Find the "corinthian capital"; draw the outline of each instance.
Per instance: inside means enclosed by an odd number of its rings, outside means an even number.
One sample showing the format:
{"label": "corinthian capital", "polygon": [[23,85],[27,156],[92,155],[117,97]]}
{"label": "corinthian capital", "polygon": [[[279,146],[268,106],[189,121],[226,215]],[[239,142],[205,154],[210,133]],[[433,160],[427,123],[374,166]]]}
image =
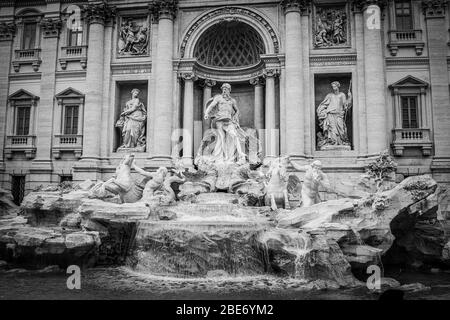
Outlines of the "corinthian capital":
{"label": "corinthian capital", "polygon": [[422,6],[424,13],[427,18],[440,17],[444,17],[445,13],[445,9],[447,5],[447,1],[445,0],[423,0],[422,2]]}
{"label": "corinthian capital", "polygon": [[192,81],[196,81],[198,79],[196,75],[192,72],[182,72],[184,73],[180,73],[180,77],[184,80],[187,81],[191,80]]}
{"label": "corinthian capital", "polygon": [[16,27],[15,23],[11,21],[12,22],[4,22],[0,23],[0,41],[10,41],[12,40],[14,36],[16,31]]}
{"label": "corinthian capital", "polygon": [[285,14],[289,12],[294,11],[300,12],[304,14],[309,12],[309,11],[311,0],[281,0],[280,4],[284,10]]}
{"label": "corinthian capital", "polygon": [[51,18],[47,17],[47,18],[42,19],[40,23],[43,34],[45,38],[58,37],[62,24],[62,22],[60,18]]}
{"label": "corinthian capital", "polygon": [[164,19],[169,19],[173,20],[175,18],[177,10],[178,4],[178,0],[153,0],[150,4],[150,10],[155,20]]}
{"label": "corinthian capital", "polygon": [[85,5],[83,9],[84,15],[89,24],[99,23],[97,24],[104,24],[112,20],[115,16],[115,8],[110,6],[105,2],[99,2],[97,3],[92,3]]}

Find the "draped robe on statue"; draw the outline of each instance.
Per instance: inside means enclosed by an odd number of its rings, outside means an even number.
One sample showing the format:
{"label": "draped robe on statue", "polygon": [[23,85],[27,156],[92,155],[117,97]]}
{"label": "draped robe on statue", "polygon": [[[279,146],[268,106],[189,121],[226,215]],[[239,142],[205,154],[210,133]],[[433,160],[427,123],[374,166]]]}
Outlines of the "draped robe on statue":
{"label": "draped robe on statue", "polygon": [[348,104],[345,93],[340,92],[337,94],[333,93],[329,93],[317,108],[317,113],[319,121],[319,125],[323,132],[319,134],[318,148],[329,145],[349,145],[349,142],[347,134],[347,128],[345,122],[345,115]]}

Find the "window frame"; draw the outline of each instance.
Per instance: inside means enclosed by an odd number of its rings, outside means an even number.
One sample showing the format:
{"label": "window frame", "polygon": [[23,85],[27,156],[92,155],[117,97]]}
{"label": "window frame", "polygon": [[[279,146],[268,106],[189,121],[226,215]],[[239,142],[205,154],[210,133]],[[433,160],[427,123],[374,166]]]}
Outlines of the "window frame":
{"label": "window frame", "polygon": [[[78,135],[79,133],[80,111],[80,104],[68,103],[67,104],[63,104],[62,126],[62,130],[61,130],[63,135]],[[70,129],[72,130],[68,130],[67,123],[68,116],[67,118],[68,109],[72,109],[72,113],[70,117]],[[75,116],[74,118],[73,110],[76,110],[77,115],[76,116],[76,124],[74,121]],[[74,132],[74,125],[76,129],[75,131],[77,132]],[[71,131],[70,133],[66,131]]]}
{"label": "window frame", "polygon": [[[83,46],[84,40],[84,31],[82,23],[81,25],[76,28],[77,29],[72,29],[68,28],[67,36],[67,40],[66,43],[68,47],[79,47]],[[73,44],[72,42],[74,33],[75,35],[76,33],[76,44]]]}
{"label": "window frame", "polygon": [[[400,1],[394,1],[394,19],[395,17],[396,30],[401,31],[410,31],[414,30],[414,16],[413,5],[411,0],[402,0]],[[408,15],[404,14],[399,15],[398,12],[399,8],[397,8],[397,5],[401,4],[402,5],[406,4],[407,2],[409,5],[409,13]],[[409,19],[409,28],[405,28],[404,26],[400,26],[400,21],[408,21]],[[403,7],[399,9],[403,11],[406,9]],[[408,18],[407,20],[404,18]]]}
{"label": "window frame", "polygon": [[[400,121],[402,126],[402,129],[419,129],[420,127],[420,122],[421,124],[419,113],[419,99],[418,95],[406,94],[402,94],[404,95],[400,95],[400,108],[401,112],[399,116],[401,117]],[[407,119],[404,118],[404,113],[405,115],[404,109],[405,107],[404,102],[405,100],[407,104],[406,106],[408,115]],[[412,111],[413,107],[415,110],[415,119],[412,119]],[[411,101],[414,101],[414,106],[411,105]],[[415,126],[412,125],[413,121],[415,121]],[[405,126],[406,121],[407,125]]]}
{"label": "window frame", "polygon": [[[25,20],[23,23],[23,27],[21,43],[21,49],[24,50],[32,50],[38,47],[38,22],[35,20]],[[26,29],[27,25],[33,25],[34,27],[34,35],[32,39],[33,39],[33,45],[26,46],[26,41]]]}

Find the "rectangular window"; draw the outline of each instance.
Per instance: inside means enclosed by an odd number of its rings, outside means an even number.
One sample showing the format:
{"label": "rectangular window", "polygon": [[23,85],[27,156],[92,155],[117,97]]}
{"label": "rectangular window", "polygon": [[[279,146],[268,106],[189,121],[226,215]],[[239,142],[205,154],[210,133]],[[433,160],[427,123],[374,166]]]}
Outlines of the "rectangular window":
{"label": "rectangular window", "polygon": [[36,44],[36,35],[37,25],[34,21],[33,23],[25,23],[24,25],[23,34],[23,38],[22,49],[34,49]]}
{"label": "rectangular window", "polygon": [[396,24],[397,30],[412,30],[413,28],[412,21],[412,17],[411,2],[409,1],[396,1],[395,4],[395,8]]}
{"label": "rectangular window", "polygon": [[82,44],[82,40],[83,32],[81,27],[76,27],[78,28],[70,29],[69,28],[68,42],[68,46],[81,46]]}
{"label": "rectangular window", "polygon": [[75,135],[78,133],[78,122],[79,106],[75,105],[67,105],[66,107],[65,105],[64,119],[65,117],[64,124],[64,134]]}
{"label": "rectangular window", "polygon": [[418,114],[417,97],[415,96],[402,96],[401,98],[402,120],[402,128],[418,128]]}
{"label": "rectangular window", "polygon": [[12,188],[11,192],[13,197],[13,200],[16,205],[20,205],[24,197],[25,191],[25,176],[23,175],[16,175],[12,176]]}
{"label": "rectangular window", "polygon": [[30,115],[31,107],[17,107],[16,129],[16,135],[29,135],[30,117]]}

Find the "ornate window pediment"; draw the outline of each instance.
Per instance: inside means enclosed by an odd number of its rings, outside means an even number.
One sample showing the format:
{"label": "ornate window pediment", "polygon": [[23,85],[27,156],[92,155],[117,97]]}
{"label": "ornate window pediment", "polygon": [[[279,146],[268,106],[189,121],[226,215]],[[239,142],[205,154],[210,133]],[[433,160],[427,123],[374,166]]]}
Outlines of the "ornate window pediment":
{"label": "ornate window pediment", "polygon": [[402,156],[405,149],[417,148],[421,149],[424,156],[431,156],[432,145],[428,117],[428,112],[426,94],[429,84],[421,79],[409,75],[390,85],[389,88],[392,92],[395,118],[395,127],[393,130],[393,140],[392,145],[395,155]]}
{"label": "ornate window pediment", "polygon": [[56,133],[53,139],[52,153],[55,158],[59,159],[62,153],[73,153],[76,158],[80,158],[82,153],[82,145],[83,141],[82,128],[82,124],[84,108],[84,103],[85,95],[73,88],[69,87],[54,96],[60,107],[56,111],[58,122],[56,125]]}
{"label": "ornate window pediment", "polygon": [[78,100],[81,104],[82,102],[83,104],[85,95],[78,91],[70,87],[55,95],[55,98],[59,101],[70,99],[71,100]]}
{"label": "ornate window pediment", "polygon": [[393,89],[420,88],[427,88],[429,84],[424,81],[409,75],[402,79],[396,82],[389,86],[389,88]]}
{"label": "ornate window pediment", "polygon": [[14,102],[23,101],[23,102],[30,101],[34,103],[38,100],[39,100],[39,97],[23,89],[21,89],[16,92],[8,96],[8,101]]}
{"label": "ornate window pediment", "polygon": [[29,159],[33,158],[36,152],[35,135],[33,134],[35,111],[39,97],[23,89],[21,89],[8,96],[8,101],[9,105],[8,112],[7,131],[8,133],[5,148],[5,154],[7,159],[11,159],[13,157],[13,153],[22,152]]}

